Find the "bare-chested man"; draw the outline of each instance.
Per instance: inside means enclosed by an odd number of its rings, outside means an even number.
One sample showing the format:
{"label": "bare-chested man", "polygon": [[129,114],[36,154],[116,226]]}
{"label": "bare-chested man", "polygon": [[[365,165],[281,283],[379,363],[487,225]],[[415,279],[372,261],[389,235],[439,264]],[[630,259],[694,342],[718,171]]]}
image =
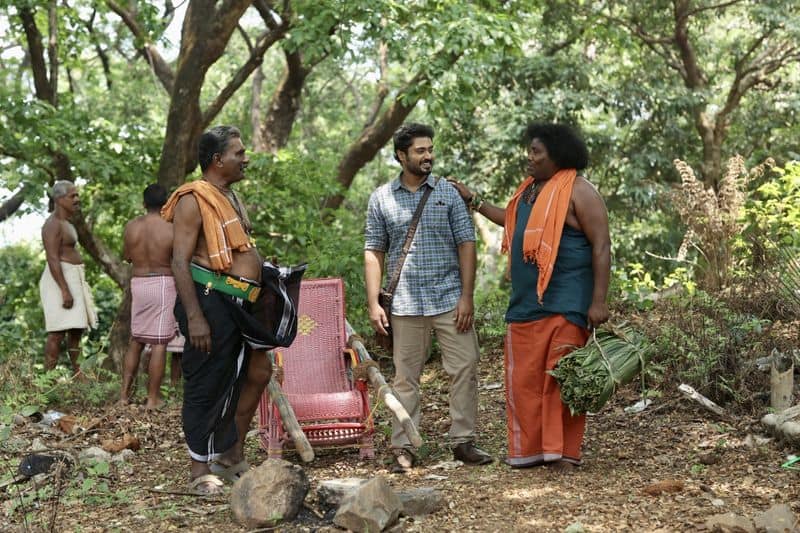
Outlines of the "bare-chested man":
{"label": "bare-chested man", "polygon": [[272,370],[264,348],[274,344],[260,323],[252,315],[252,305],[259,295],[263,262],[250,237],[251,225],[243,204],[230,186],[243,179],[249,161],[238,129],[230,126],[218,126],[204,133],[199,142],[199,159],[203,179],[185,184],[175,191],[162,211],[164,218],[174,222],[172,269],[178,293],[175,313],[181,331],[187,339],[182,362],[184,381],[183,428],[191,458],[191,488],[198,494],[216,494],[222,491],[221,477],[231,479],[249,468],[243,454],[244,438]]}
{"label": "bare-chested man", "polygon": [[50,191],[50,197],[53,203],[53,212],[46,220],[41,231],[47,263],[39,283],[41,299],[44,311],[46,328],[48,333],[45,348],[45,370],[55,369],[65,336],[67,341],[67,350],[74,374],[80,374],[79,360],[81,335],[87,327],[96,327],[97,317],[90,290],[85,278],[83,261],[76,247],[78,236],[76,230],[69,220],[80,206],[77,189],[71,181],[61,180],[55,182]]}
{"label": "bare-chested man", "polygon": [[131,296],[131,337],[128,350],[125,357],[120,402],[129,403],[132,384],[139,366],[140,357],[146,344],[151,346],[148,368],[149,379],[146,409],[155,409],[162,404],[160,388],[164,373],[167,344],[176,336],[177,326],[173,312],[176,295],[175,285],[171,267],[173,239],[173,225],[161,218],[160,211],[167,198],[167,190],[159,184],[152,184],[145,188],[143,195],[144,205],[147,213],[132,220],[125,226],[123,255],[126,260],[132,263]]}

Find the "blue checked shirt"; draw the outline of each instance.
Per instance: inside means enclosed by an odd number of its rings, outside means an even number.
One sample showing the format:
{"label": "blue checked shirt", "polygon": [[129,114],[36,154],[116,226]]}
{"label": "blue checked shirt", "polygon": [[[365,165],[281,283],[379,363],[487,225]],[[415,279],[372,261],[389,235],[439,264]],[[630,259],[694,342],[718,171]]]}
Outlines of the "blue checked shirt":
{"label": "blue checked shirt", "polygon": [[437,184],[433,176],[429,175],[427,181],[414,192],[402,185],[399,176],[392,181],[377,188],[370,197],[367,215],[365,235],[365,250],[372,250],[386,253],[385,284],[390,280],[399,259],[411,220],[426,187],[434,188],[426,203],[416,232],[402,269],[400,279],[393,300],[392,313],[401,316],[434,316],[454,309],[461,294],[461,281],[457,247],[464,242],[475,241],[474,226],[465,204],[454,187],[441,178]]}

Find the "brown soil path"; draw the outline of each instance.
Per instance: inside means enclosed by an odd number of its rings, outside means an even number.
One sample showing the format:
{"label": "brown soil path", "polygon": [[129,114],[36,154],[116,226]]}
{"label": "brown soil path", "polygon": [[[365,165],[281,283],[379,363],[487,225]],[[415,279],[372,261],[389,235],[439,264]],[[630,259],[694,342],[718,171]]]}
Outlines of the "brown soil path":
{"label": "brown soil path", "polygon": [[[701,529],[707,517],[729,511],[752,518],[776,503],[787,503],[800,515],[800,472],[779,468],[789,451],[774,442],[758,444],[753,437],[763,435],[754,420],[746,419],[727,424],[674,396],[666,395],[642,413],[630,415],[622,410],[637,400],[635,389],[622,391],[598,414],[589,418],[585,446],[585,466],[566,475],[544,467],[515,471],[500,463],[485,467],[445,470],[432,467],[451,458],[440,440],[447,427],[447,399],[445,379],[437,363],[430,363],[424,377],[424,417],[422,432],[427,441],[422,465],[407,476],[388,473],[386,411],[378,411],[377,460],[361,463],[354,451],[322,451],[319,458],[305,469],[312,483],[306,510],[298,520],[281,527],[280,531],[334,531],[316,517],[315,485],[323,479],[385,475],[395,487],[436,487],[446,495],[446,507],[422,519],[402,519],[397,531],[561,531],[578,522],[587,531],[688,531]],[[78,451],[128,432],[139,438],[143,446],[126,464],[89,477],[96,483],[88,488],[72,481],[71,489],[62,488],[54,524],[55,531],[167,531],[186,528],[192,531],[246,531],[235,524],[226,499],[207,500],[167,493],[185,491],[188,465],[180,430],[180,408],[174,401],[163,411],[151,415],[134,408],[109,407],[106,411],[78,416],[87,425],[93,417],[96,428],[80,435],[44,433],[33,424],[14,428],[1,478],[7,478],[29,443],[37,436],[46,444]],[[493,353],[483,359],[481,375],[481,445],[500,458],[505,450],[504,394],[502,387],[502,354]],[[30,481],[0,490],[3,518],[12,528],[26,529],[19,509],[8,514],[32,490]],[[25,502],[28,527],[32,530],[47,528],[53,523],[54,498]],[[679,492],[650,495],[644,491],[649,485],[671,479],[684,486]],[[248,459],[257,465],[267,457],[253,438],[248,448]],[[432,474],[447,477],[439,480],[425,479]]]}

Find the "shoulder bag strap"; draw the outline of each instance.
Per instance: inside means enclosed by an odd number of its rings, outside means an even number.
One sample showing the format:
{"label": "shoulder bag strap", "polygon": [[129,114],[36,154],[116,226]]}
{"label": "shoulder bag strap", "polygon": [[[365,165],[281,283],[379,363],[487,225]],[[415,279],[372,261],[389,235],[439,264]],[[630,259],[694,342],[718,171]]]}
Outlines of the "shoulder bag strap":
{"label": "shoulder bag strap", "polygon": [[401,271],[412,242],[425,205],[430,195],[439,181],[437,177],[433,187],[426,187],[426,188],[411,220],[410,224],[397,265],[394,271],[389,284],[386,290],[388,293],[393,294],[399,282]]}

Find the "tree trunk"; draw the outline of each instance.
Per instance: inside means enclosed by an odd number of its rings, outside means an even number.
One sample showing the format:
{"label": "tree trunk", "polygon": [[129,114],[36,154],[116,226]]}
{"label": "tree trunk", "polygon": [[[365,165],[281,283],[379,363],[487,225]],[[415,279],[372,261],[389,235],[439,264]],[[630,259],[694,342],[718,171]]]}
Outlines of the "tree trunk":
{"label": "tree trunk", "polygon": [[3,202],[0,206],[0,222],[5,220],[18,210],[20,206],[24,203],[26,193],[28,188],[27,185],[24,185],[8,199]]}
{"label": "tree trunk", "polygon": [[[178,186],[197,165],[197,142],[204,126],[204,116],[200,108],[200,95],[207,71],[221,57],[238,22],[253,0],[229,0],[217,9],[214,0],[193,0],[186,11],[181,38],[181,47],[170,102],[167,124],[158,173],[158,182],[170,191]],[[206,115],[205,120],[209,121],[214,119]]]}
{"label": "tree trunk", "polygon": [[295,120],[300,108],[302,91],[305,80],[310,70],[302,65],[302,56],[297,52],[286,53],[286,67],[282,78],[274,93],[266,119],[260,129],[260,135],[263,140],[263,146],[266,152],[273,153],[286,146]]}
{"label": "tree trunk", "polygon": [[[389,107],[375,123],[365,128],[357,140],[352,143],[338,165],[336,180],[347,190],[360,169],[375,157],[382,147],[391,139],[394,132],[403,122],[414,108],[419,98],[403,100],[403,93],[400,93]],[[337,209],[344,200],[344,194],[337,194],[326,199],[324,204],[326,208]]]}
{"label": "tree trunk", "polygon": [[114,319],[109,335],[109,344],[108,353],[116,371],[122,372],[124,357],[128,347],[130,338],[131,293],[130,284],[128,281],[123,291],[123,297]]}

